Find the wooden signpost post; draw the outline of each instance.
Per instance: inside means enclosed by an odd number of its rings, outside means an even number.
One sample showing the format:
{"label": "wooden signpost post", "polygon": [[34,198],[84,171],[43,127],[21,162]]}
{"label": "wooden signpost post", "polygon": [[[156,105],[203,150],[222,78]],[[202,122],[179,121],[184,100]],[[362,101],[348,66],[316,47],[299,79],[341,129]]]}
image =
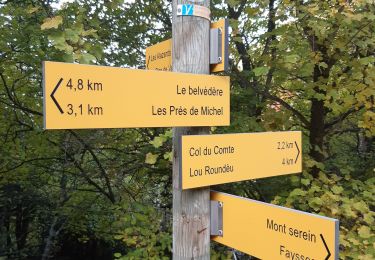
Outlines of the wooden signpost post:
{"label": "wooden signpost post", "polygon": [[[180,179],[180,173],[181,159],[178,152],[180,148],[179,140],[182,135],[193,134],[209,134],[209,127],[197,128],[185,127],[185,128],[173,128],[173,259],[210,259],[210,188],[203,188],[191,190],[182,190]],[[178,4],[186,4],[191,1],[172,0],[172,36],[173,41],[172,66],[174,72],[182,72],[204,74],[209,74],[210,70],[209,57],[209,37],[210,21],[202,17],[188,16],[177,16]],[[201,0],[200,5],[210,8],[210,0]]]}
{"label": "wooden signpost post", "polygon": [[210,126],[225,126],[230,124],[230,88],[229,77],[205,75],[211,72],[222,72],[228,69],[228,25],[226,19],[210,25],[210,0],[189,1],[185,0],[173,0],[172,39],[147,48],[146,53],[146,70],[140,70],[50,62],[44,62],[44,129],[122,128],[137,127],[173,127],[173,259],[210,259],[210,234],[215,241],[263,259],[297,259],[301,260],[338,259],[338,220],[289,209],[217,192],[210,192],[210,185],[302,172],[302,133],[297,131],[242,134],[208,135]]}

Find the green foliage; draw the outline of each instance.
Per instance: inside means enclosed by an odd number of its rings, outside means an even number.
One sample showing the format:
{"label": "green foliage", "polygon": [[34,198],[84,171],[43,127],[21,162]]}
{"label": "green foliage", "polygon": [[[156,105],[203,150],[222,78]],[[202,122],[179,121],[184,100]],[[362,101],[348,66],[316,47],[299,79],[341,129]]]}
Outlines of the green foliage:
{"label": "green foliage", "polygon": [[375,230],[374,220],[375,214],[372,209],[375,205],[375,191],[373,188],[375,184],[375,178],[371,178],[365,181],[357,180],[348,175],[341,177],[332,174],[329,179],[325,173],[321,172],[318,178],[314,178],[310,175],[306,174],[300,179],[301,187],[295,189],[286,197],[277,196],[273,203],[297,209],[308,212],[311,212],[338,219],[340,222],[340,259],[370,259],[374,256]]}
{"label": "green foliage", "polygon": [[127,247],[124,254],[118,252],[113,255],[118,259],[170,259],[171,255],[172,241],[170,233],[170,230],[163,230],[162,225],[166,224],[162,222],[168,221],[165,218],[152,207],[143,205],[137,203],[133,203],[126,208],[123,216],[115,224],[119,227],[118,232],[119,234],[115,236],[115,239],[122,241]]}
{"label": "green foliage", "polygon": [[254,68],[253,71],[254,75],[257,77],[267,75],[268,71],[269,73],[269,68],[267,67],[256,67],[258,68]]}

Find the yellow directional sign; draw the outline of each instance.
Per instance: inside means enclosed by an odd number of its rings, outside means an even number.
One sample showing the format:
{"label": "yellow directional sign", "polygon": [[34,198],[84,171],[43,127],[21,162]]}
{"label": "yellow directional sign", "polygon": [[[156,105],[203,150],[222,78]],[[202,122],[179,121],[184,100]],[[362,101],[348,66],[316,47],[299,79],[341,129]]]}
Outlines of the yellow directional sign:
{"label": "yellow directional sign", "polygon": [[[172,71],[172,38],[146,48],[146,69],[151,70]],[[228,51],[228,20],[223,19],[218,21],[211,24],[211,28],[220,28],[222,32],[222,52],[221,56],[223,59],[221,63],[215,64],[210,65],[210,72],[220,72],[228,70],[228,60],[229,56]]]}
{"label": "yellow directional sign", "polygon": [[338,220],[278,206],[273,205],[218,192],[211,192],[211,200],[223,202],[223,237],[215,236],[211,238],[215,241],[233,248],[261,259],[283,260],[287,259],[304,260],[331,260],[338,259],[339,231],[339,222]]}
{"label": "yellow directional sign", "polygon": [[146,48],[146,69],[151,70],[172,71],[172,40],[170,39],[168,40],[167,40]]}
{"label": "yellow directional sign", "polygon": [[230,108],[229,77],[140,70],[109,67],[50,62],[44,62],[44,109],[45,129],[111,128],[144,127],[197,126],[230,125]]}
{"label": "yellow directional sign", "polygon": [[274,132],[243,134],[203,135],[198,135],[182,136],[181,142],[182,178],[182,188],[186,189],[219,184],[232,182],[302,172],[301,148],[301,132],[297,131],[290,131],[288,132]]}

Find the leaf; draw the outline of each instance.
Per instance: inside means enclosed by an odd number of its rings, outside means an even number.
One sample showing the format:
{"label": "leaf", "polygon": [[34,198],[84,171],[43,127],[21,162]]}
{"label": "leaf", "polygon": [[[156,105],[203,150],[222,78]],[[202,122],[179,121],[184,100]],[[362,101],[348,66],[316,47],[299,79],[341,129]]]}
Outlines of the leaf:
{"label": "leaf", "polygon": [[61,45],[65,44],[65,38],[63,33],[62,32],[58,32],[56,33],[55,33],[48,35],[48,39],[53,42],[54,45]]}
{"label": "leaf", "polygon": [[121,253],[117,253],[119,252],[115,253],[114,252],[114,257],[118,258],[121,257]]}
{"label": "leaf", "polygon": [[326,68],[328,68],[328,65],[324,62],[320,62],[318,65],[321,67]]}
{"label": "leaf", "polygon": [[165,157],[163,158],[169,161],[172,162],[173,157],[172,156],[172,152],[168,152],[166,153],[165,153],[163,157]]}
{"label": "leaf", "polygon": [[253,69],[253,73],[258,77],[259,76],[266,75],[268,73],[269,69],[269,67],[258,67]]}
{"label": "leaf", "polygon": [[236,42],[242,42],[242,38],[238,36],[234,37],[232,37],[232,40]]}
{"label": "leaf", "polygon": [[251,17],[254,16],[259,13],[259,8],[249,7],[248,7],[244,9],[245,13]]}
{"label": "leaf", "polygon": [[361,65],[367,65],[375,62],[375,57],[371,56],[366,57],[362,58],[359,60]]}
{"label": "leaf", "polygon": [[371,234],[370,228],[366,226],[362,226],[358,229],[358,233],[361,238],[366,238],[364,239],[370,238]]}
{"label": "leaf", "polygon": [[310,184],[310,180],[308,179],[301,179],[301,183],[305,186],[308,186]]}
{"label": "leaf", "polygon": [[147,164],[151,164],[152,165],[156,163],[158,156],[158,154],[153,154],[150,152],[146,154],[146,158],[145,161]]}
{"label": "leaf", "polygon": [[362,213],[365,213],[369,211],[368,208],[368,207],[365,202],[361,201],[359,202],[357,202],[353,204],[353,208],[357,210]]}
{"label": "leaf", "polygon": [[317,197],[313,197],[315,198],[310,199],[309,203],[308,201],[309,206],[315,210],[316,211],[318,211],[322,205],[322,203],[323,203],[321,198]]}
{"label": "leaf", "polygon": [[77,43],[79,40],[79,34],[75,31],[69,28],[65,30],[65,38],[73,43]]}
{"label": "leaf", "polygon": [[365,216],[363,217],[364,221],[370,225],[373,225],[374,221],[374,218],[372,212],[368,213],[363,215]]}
{"label": "leaf", "polygon": [[96,60],[96,57],[91,54],[87,53],[85,53],[81,55],[79,59],[79,62],[82,64],[90,64],[91,62]]}
{"label": "leaf", "polygon": [[97,30],[93,29],[88,30],[84,31],[80,34],[83,36],[92,36],[97,37]]}
{"label": "leaf", "polygon": [[164,138],[159,136],[155,137],[153,141],[149,142],[156,148],[158,148],[162,146],[164,141]]}
{"label": "leaf", "polygon": [[30,14],[31,14],[39,10],[39,7],[33,7],[29,9],[28,9],[27,13]]}
{"label": "leaf", "polygon": [[341,191],[345,190],[343,188],[336,185],[334,185],[331,190],[333,190],[331,191],[335,194],[339,194],[343,192]]}
{"label": "leaf", "polygon": [[66,42],[64,33],[60,32],[56,32],[48,36],[48,39],[53,42],[54,47],[59,50],[67,52],[65,53],[67,54],[71,54],[73,51],[73,47],[71,46]]}
{"label": "leaf", "polygon": [[44,30],[53,28],[57,29],[60,24],[62,24],[63,20],[64,19],[60,16],[56,16],[51,18],[46,18],[41,26],[41,30]]}
{"label": "leaf", "polygon": [[298,188],[294,190],[290,193],[291,198],[292,197],[297,196],[304,196],[306,193],[306,191],[301,190],[303,189],[298,189]]}
{"label": "leaf", "polygon": [[296,54],[291,54],[293,55],[288,55],[284,57],[284,61],[288,63],[295,63],[301,58]]}

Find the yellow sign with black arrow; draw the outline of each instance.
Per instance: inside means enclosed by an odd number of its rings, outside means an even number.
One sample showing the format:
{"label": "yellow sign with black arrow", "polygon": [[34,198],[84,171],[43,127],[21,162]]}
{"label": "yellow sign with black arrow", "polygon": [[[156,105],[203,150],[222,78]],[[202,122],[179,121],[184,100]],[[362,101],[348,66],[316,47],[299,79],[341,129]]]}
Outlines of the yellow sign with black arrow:
{"label": "yellow sign with black arrow", "polygon": [[44,109],[45,129],[113,128],[146,127],[208,126],[229,125],[230,121],[230,102],[229,77],[143,70],[86,65],[82,65],[53,62],[44,62]]}
{"label": "yellow sign with black arrow", "polygon": [[286,131],[284,132],[248,133],[238,134],[206,135],[196,135],[182,136],[181,141],[182,179],[182,188],[187,189],[239,181],[296,173],[302,172],[302,160],[301,156],[302,148],[302,135],[300,131]]}
{"label": "yellow sign with black arrow", "polygon": [[215,236],[211,238],[215,241],[251,255],[262,259],[273,260],[334,260],[338,259],[339,234],[339,222],[338,220],[270,204],[244,198],[219,192],[211,192],[211,200],[221,202],[223,210],[222,221],[222,236]]}

